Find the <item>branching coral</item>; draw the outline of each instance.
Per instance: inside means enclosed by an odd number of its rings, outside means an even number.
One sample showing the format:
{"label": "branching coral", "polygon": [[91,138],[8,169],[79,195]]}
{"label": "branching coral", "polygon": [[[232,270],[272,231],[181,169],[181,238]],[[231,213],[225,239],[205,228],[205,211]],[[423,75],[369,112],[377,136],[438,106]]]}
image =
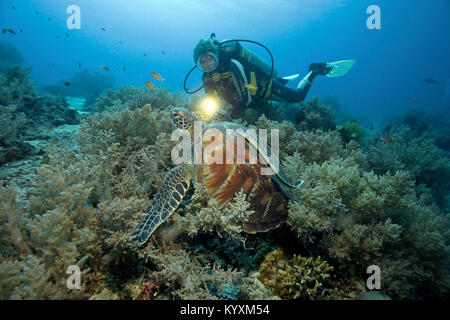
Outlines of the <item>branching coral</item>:
{"label": "branching coral", "polygon": [[[282,298],[299,299],[352,298],[363,292],[360,283],[364,285],[367,265],[379,265],[382,273],[382,289],[394,298],[441,298],[449,295],[449,220],[434,204],[434,199],[413,181],[431,186],[445,176],[446,160],[432,162],[443,155],[431,147],[432,142],[425,138],[393,137],[392,143],[378,141],[369,146],[370,162],[354,142],[345,146],[338,132],[329,130],[328,123],[310,116],[304,124],[306,131],[301,131],[289,122],[278,123],[263,116],[256,121],[256,128],[280,129],[280,157],[290,181],[304,179],[304,184],[295,190],[289,206],[288,221],[280,235],[280,229],[257,235],[243,234],[240,225],[252,213],[243,193],[236,193],[225,208],[219,207],[200,184],[188,191],[176,212],[157,231],[146,246],[136,250],[128,234],[137,223],[166,173],[172,166],[168,107],[185,103],[163,90],[138,89],[129,87],[106,93],[97,101],[99,109],[110,112],[87,117],[83,122],[77,140],[79,147],[69,151],[54,143],[47,150],[25,204],[19,205],[13,190],[1,188],[0,224],[0,293],[2,298],[109,298],[258,299],[273,298],[275,294]],[[15,81],[27,73],[21,68],[12,68],[7,75],[1,76],[6,94],[5,119],[16,120],[22,109],[30,105],[49,109],[66,107],[63,100],[36,97],[29,82]],[[82,269],[82,290],[70,292],[66,286],[66,268],[74,263]],[[397,144],[408,147],[399,153],[388,149]],[[22,136],[21,127],[17,127],[6,136]],[[259,275],[253,271],[262,260]],[[376,172],[366,172],[368,162]],[[391,162],[385,161],[388,154],[394,158]],[[19,98],[14,90],[27,96]],[[280,245],[285,253],[280,249],[267,253]],[[11,86],[6,81],[7,76],[12,79]]]}
{"label": "branching coral", "polygon": [[96,101],[94,110],[97,112],[109,111],[108,112],[121,110],[126,108],[133,110],[140,108],[147,104],[149,104],[158,109],[162,109],[171,105],[175,106],[180,105],[184,105],[184,100],[182,94],[178,93],[169,94],[168,89],[157,88],[150,90],[146,87],[137,88],[132,86],[125,86],[115,90],[110,89],[98,97]]}
{"label": "branching coral", "polygon": [[[448,248],[449,235],[444,226],[448,226],[448,218],[441,217],[437,210],[416,196],[413,182],[407,172],[398,171],[394,174],[387,173],[383,176],[379,176],[372,172],[364,172],[356,160],[351,157],[344,159],[332,159],[323,163],[306,166],[301,177],[305,182],[297,199],[298,202],[291,203],[287,224],[293,228],[302,242],[314,240],[331,259],[335,259],[357,274],[362,274],[368,265],[382,263],[382,259],[388,259],[397,265],[413,265],[420,277],[405,278],[402,287],[386,284],[387,292],[394,297],[406,298],[405,293],[411,288],[409,283],[415,283],[416,289],[426,283],[432,293],[442,292],[442,288],[448,288],[450,283],[446,280],[449,274],[445,267],[449,258]],[[400,277],[391,273],[399,269],[391,268],[389,279]],[[422,230],[422,236],[414,232],[419,225]],[[436,280],[431,286],[429,278],[432,273]],[[421,247],[427,254],[423,255],[417,246]],[[415,233],[414,237],[410,236],[411,231]],[[441,254],[437,255],[438,250]]]}
{"label": "branching coral", "polygon": [[245,295],[252,299],[270,299],[274,296],[266,289],[265,289],[254,275],[247,276],[241,272],[234,270],[224,269],[216,263],[209,263],[201,256],[195,256],[182,249],[179,245],[174,245],[169,247],[155,248],[147,248],[141,252],[142,257],[151,262],[157,266],[157,270],[152,273],[152,278],[161,291],[157,297],[164,298],[199,299],[237,299],[240,295]]}
{"label": "branching coral", "polygon": [[4,73],[0,73],[0,117],[4,123],[0,132],[0,141],[1,147],[5,149],[0,152],[1,163],[17,160],[25,157],[32,153],[32,148],[23,142],[25,140],[33,140],[42,139],[42,136],[46,136],[47,130],[63,124],[75,124],[79,121],[79,117],[77,113],[74,109],[69,108],[63,99],[49,96],[37,96],[33,83],[27,78],[31,68],[24,68],[19,65],[12,65],[5,70]]}
{"label": "branching coral", "polygon": [[[233,200],[224,207],[220,207],[215,199],[209,199],[209,207],[205,207],[201,208],[201,201],[207,198],[205,189],[201,184],[197,184],[199,190],[193,196],[193,203],[188,206],[188,211],[184,217],[187,232],[191,237],[200,232],[217,234],[219,236],[235,241],[243,241],[244,239],[239,235],[243,230],[243,224],[254,212],[249,210],[250,204],[246,199],[246,195],[242,191],[235,194]],[[193,208],[200,208],[198,211]]]}
{"label": "branching coral", "polygon": [[319,129],[327,131],[328,130],[334,130],[336,127],[333,118],[334,116],[332,111],[324,104],[320,104],[318,97],[316,97],[308,102],[303,104],[300,113],[297,115],[296,122],[299,123],[299,127],[301,130],[308,131]]}
{"label": "branching coral", "polygon": [[267,119],[265,116],[261,116],[255,124],[255,126],[248,126],[252,129],[256,129],[279,130],[279,144],[280,148],[279,152],[281,157],[292,156],[296,151],[301,156],[306,163],[318,162],[322,162],[334,156],[335,157],[344,153],[342,140],[337,132],[331,131],[327,132],[320,130],[315,130],[314,132],[306,131],[299,131],[292,123],[285,121],[281,123]]}
{"label": "branching coral", "polygon": [[171,126],[167,112],[159,111],[152,111],[152,107],[148,105],[143,108],[132,111],[128,109],[121,110],[113,113],[92,115],[83,122],[77,139],[80,145],[80,150],[91,167],[98,163],[102,169],[97,174],[95,199],[111,199],[114,195],[126,198],[135,195],[146,197],[148,193],[153,193],[157,189],[165,174],[171,167],[170,154],[172,145],[169,134]]}
{"label": "branching coral", "polygon": [[383,174],[389,171],[394,172],[398,170],[407,170],[415,181],[417,185],[423,184],[430,188],[437,202],[444,208],[446,207],[446,195],[450,187],[450,161],[444,151],[435,146],[433,140],[425,135],[417,138],[414,138],[410,130],[406,128],[402,128],[394,131],[391,136],[389,142],[383,141],[377,134],[370,142],[367,154],[368,165],[378,174]]}
{"label": "branching coral", "polygon": [[360,141],[361,139],[364,135],[364,131],[362,127],[356,122],[352,121],[354,122],[346,122],[339,130],[339,131],[344,142],[350,142],[351,140]]}
{"label": "branching coral", "polygon": [[[19,129],[24,126],[26,121],[24,113],[15,113],[17,107],[13,105],[7,106],[0,106],[0,158],[7,158],[4,154],[2,149],[8,146],[10,143],[18,138]],[[8,162],[3,159],[0,159],[0,163]]]}
{"label": "branching coral", "polygon": [[289,259],[285,257],[282,249],[278,248],[267,255],[265,259],[261,264],[259,268],[260,275],[258,277],[265,286],[278,296],[284,299],[302,299],[313,300],[325,298],[327,293],[327,280],[331,277],[330,272],[333,271],[333,267],[319,257],[315,258],[308,258],[296,255]]}
{"label": "branching coral", "polygon": [[[102,251],[96,235],[98,231],[95,211],[85,203],[92,189],[84,182],[90,171],[79,163],[63,163],[68,159],[62,156],[57,160],[52,160],[49,166],[43,167],[40,171],[41,180],[35,187],[35,192],[27,208],[19,208],[14,200],[13,194],[8,190],[2,190],[3,195],[7,196],[9,200],[2,208],[2,220],[6,220],[2,241],[10,244],[7,251],[2,253],[0,268],[12,271],[4,273],[2,282],[7,287],[2,293],[3,298],[32,299],[44,298],[49,299],[78,298],[87,297],[88,286],[92,284],[87,273],[102,269]],[[80,267],[83,280],[82,289],[72,291],[67,288],[66,283],[67,278],[66,271],[69,265],[76,265]],[[13,275],[14,270],[20,271]]]}

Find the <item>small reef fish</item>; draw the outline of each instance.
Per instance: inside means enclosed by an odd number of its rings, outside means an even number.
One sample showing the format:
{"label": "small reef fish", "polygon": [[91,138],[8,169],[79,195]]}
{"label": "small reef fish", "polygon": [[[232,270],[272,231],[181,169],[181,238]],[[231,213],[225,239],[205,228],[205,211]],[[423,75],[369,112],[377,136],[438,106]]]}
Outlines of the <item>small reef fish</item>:
{"label": "small reef fish", "polygon": [[143,52],[143,56],[146,56],[145,52],[144,54]]}
{"label": "small reef fish", "polygon": [[122,68],[122,71],[125,71],[126,69],[124,65]]}
{"label": "small reef fish", "polygon": [[56,39],[59,39],[59,36],[57,34]]}
{"label": "small reef fish", "polygon": [[426,82],[432,84],[436,84],[439,82],[431,78],[428,78],[424,80]]}
{"label": "small reef fish", "polygon": [[33,11],[37,14],[39,14],[38,10]]}
{"label": "small reef fish", "polygon": [[391,143],[393,140],[394,139],[390,136],[381,136],[381,140],[387,143]]}
{"label": "small reef fish", "polygon": [[164,55],[166,55],[166,52],[162,50],[161,53]]}
{"label": "small reef fish", "polygon": [[81,68],[81,64],[82,63],[78,62],[78,67]]}
{"label": "small reef fish", "polygon": [[23,33],[23,29],[20,29],[20,33],[22,34]]}
{"label": "small reef fish", "polygon": [[15,6],[10,7],[13,9],[11,10],[15,10]]}
{"label": "small reef fish", "polygon": [[105,71],[110,71],[108,70],[110,69],[105,66],[101,65],[100,68]]}
{"label": "small reef fish", "polygon": [[159,81],[163,81],[166,80],[162,78],[159,74],[155,72],[152,72],[150,73],[153,78],[159,80]]}
{"label": "small reef fish", "polygon": [[65,85],[66,87],[71,85],[72,84],[68,81],[65,81],[64,83],[64,87]]}
{"label": "small reef fish", "polygon": [[103,27],[102,26],[101,30],[105,31],[107,30]]}
{"label": "small reef fish", "polygon": [[8,28],[3,28],[2,30],[2,34],[6,34],[4,33],[8,32],[12,34],[16,34],[15,33],[12,29]]}
{"label": "small reef fish", "polygon": [[119,44],[123,44],[123,42],[122,41],[118,41]]}
{"label": "small reef fish", "polygon": [[51,21],[51,18],[49,16],[48,21]]}
{"label": "small reef fish", "polygon": [[151,89],[155,89],[155,87],[151,81],[145,81],[146,86]]}
{"label": "small reef fish", "polygon": [[66,37],[70,37],[70,36],[67,32],[65,35]]}

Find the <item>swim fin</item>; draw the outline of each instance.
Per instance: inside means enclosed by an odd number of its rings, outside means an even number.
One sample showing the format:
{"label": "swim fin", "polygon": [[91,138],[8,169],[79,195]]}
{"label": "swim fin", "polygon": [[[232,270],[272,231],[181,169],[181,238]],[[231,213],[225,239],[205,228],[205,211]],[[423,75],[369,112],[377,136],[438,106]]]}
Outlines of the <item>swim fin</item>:
{"label": "swim fin", "polygon": [[339,61],[327,63],[327,67],[332,69],[328,74],[327,72],[326,76],[331,78],[334,77],[338,77],[342,76],[348,72],[353,66],[356,62],[356,60],[341,60],[343,61]]}

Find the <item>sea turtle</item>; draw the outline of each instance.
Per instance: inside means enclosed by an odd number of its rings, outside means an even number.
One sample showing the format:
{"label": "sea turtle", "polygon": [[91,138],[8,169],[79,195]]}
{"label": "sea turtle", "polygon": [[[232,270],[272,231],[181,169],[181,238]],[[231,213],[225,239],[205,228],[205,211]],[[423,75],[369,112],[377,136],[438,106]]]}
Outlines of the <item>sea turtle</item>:
{"label": "sea turtle", "polygon": [[[179,165],[170,170],[156,194],[139,225],[134,229],[131,235],[138,247],[144,244],[159,225],[165,221],[176,209],[187,192],[191,180],[203,183],[210,196],[223,206],[230,202],[236,193],[242,190],[247,195],[247,199],[251,205],[249,210],[255,211],[242,226],[244,231],[249,233],[264,232],[277,227],[287,219],[287,201],[292,198],[292,190],[304,182],[299,180],[295,185],[290,184],[280,166],[278,172],[272,175],[261,175],[260,169],[268,165],[274,169],[273,164],[270,160],[270,148],[265,152],[259,149],[255,137],[249,134],[245,128],[231,121],[231,117],[226,112],[218,110],[213,116],[211,123],[203,126],[203,132],[208,129],[216,129],[225,135],[227,129],[242,129],[236,133],[245,138],[245,158],[246,164],[226,164],[226,139],[223,137],[223,164],[208,164],[205,158],[201,164],[187,164]],[[191,112],[184,108],[172,108],[170,112],[171,122],[176,128],[189,130],[193,133],[194,121],[199,121]],[[249,164],[249,145],[255,146],[264,162],[259,161],[255,164]],[[233,143],[235,161],[238,153],[237,144]],[[201,142],[204,148],[209,143]]]}

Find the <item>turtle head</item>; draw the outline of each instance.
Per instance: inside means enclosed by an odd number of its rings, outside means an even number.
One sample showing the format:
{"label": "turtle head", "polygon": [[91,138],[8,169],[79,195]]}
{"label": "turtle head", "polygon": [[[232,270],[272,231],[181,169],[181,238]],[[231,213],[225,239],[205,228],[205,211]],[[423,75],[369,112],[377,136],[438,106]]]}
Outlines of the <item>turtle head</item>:
{"label": "turtle head", "polygon": [[194,122],[194,121],[198,121],[198,120],[190,111],[185,108],[181,107],[173,107],[170,112],[171,121],[173,126],[179,129],[184,129],[189,130],[193,128]]}

